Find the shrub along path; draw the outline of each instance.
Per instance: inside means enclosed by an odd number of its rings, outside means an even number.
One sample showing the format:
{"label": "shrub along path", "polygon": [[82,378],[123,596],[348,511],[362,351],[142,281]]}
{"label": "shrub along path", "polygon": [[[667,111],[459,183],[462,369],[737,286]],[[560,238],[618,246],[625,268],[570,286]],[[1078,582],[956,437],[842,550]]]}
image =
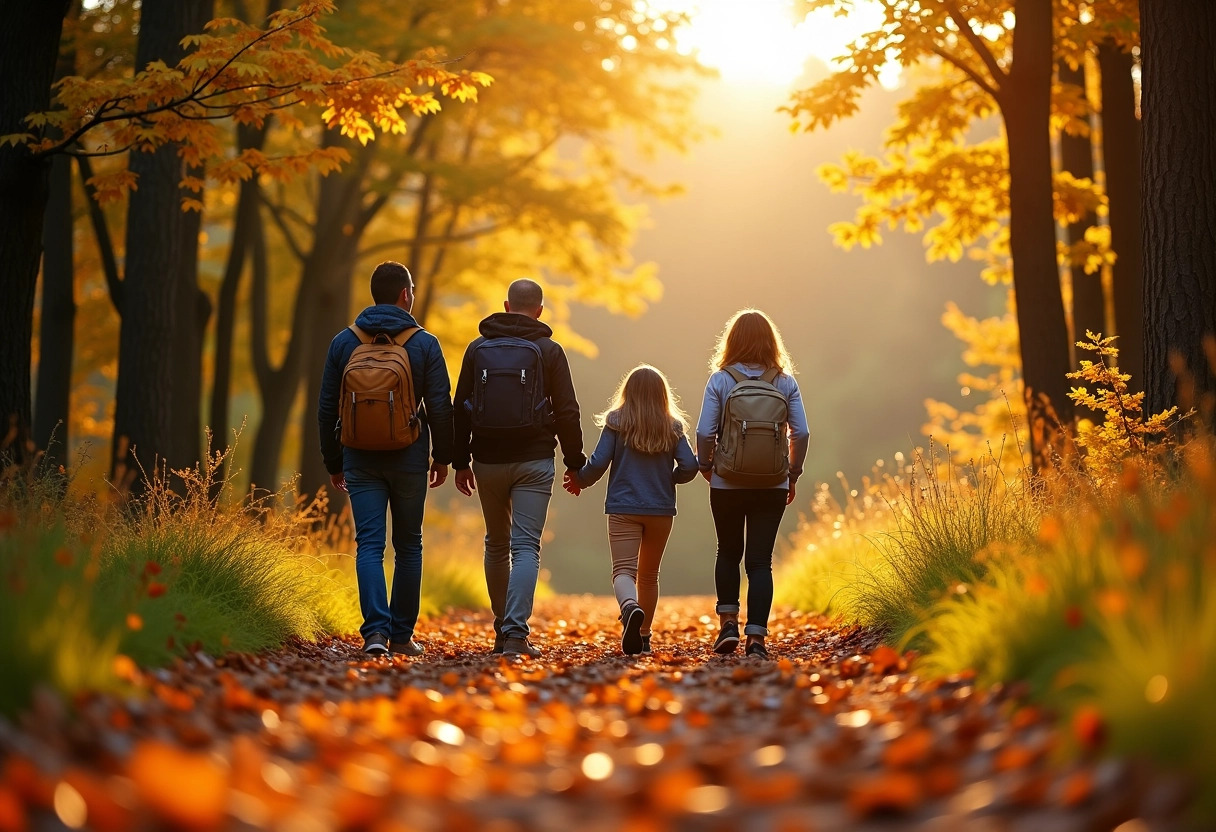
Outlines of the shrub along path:
{"label": "shrub along path", "polygon": [[1053,729],[1035,709],[1018,705],[1007,692],[978,690],[966,676],[929,683],[910,673],[903,658],[865,632],[806,615],[775,615],[770,637],[771,661],[713,655],[708,599],[662,599],[653,657],[620,656],[615,610],[608,599],[564,596],[539,605],[534,621],[541,660],[491,657],[487,614],[455,613],[423,623],[418,636],[428,649],[424,657],[367,660],[351,638],[297,643],[265,655],[198,656],[148,675],[126,667],[140,697],[85,696],[70,710],[44,695],[17,728],[3,727],[0,829],[59,828],[52,820],[99,829],[432,829],[537,830],[660,829],[1110,829],[1138,812],[1158,789],[1131,788],[1132,770],[1119,763],[1052,765]]}

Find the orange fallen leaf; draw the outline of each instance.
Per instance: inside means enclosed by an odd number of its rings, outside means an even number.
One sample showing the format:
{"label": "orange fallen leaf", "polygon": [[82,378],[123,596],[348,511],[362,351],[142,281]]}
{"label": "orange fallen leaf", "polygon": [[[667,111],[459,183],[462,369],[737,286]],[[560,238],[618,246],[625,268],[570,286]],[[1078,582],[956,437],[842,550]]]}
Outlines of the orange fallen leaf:
{"label": "orange fallen leaf", "polygon": [[884,765],[893,768],[904,768],[918,766],[927,762],[932,752],[934,743],[934,736],[930,730],[923,728],[917,728],[895,739],[884,749],[882,757]]}
{"label": "orange fallen leaf", "polygon": [[207,830],[217,828],[223,821],[226,814],[228,777],[226,772],[210,755],[183,751],[159,741],[144,741],[137,746],[128,763],[128,775],[133,782],[140,798],[168,824],[189,830]]}
{"label": "orange fallen leaf", "polygon": [[894,670],[898,669],[901,661],[901,657],[898,652],[886,645],[881,645],[870,654],[871,669],[875,675],[883,676]]}
{"label": "orange fallen leaf", "polygon": [[906,772],[892,772],[860,778],[850,787],[847,800],[850,809],[856,816],[865,817],[880,813],[890,813],[905,814],[917,808],[925,798],[919,778]]}
{"label": "orange fallen leaf", "polygon": [[0,832],[25,832],[28,828],[28,823],[24,807],[21,800],[13,790],[4,785],[0,785]]}
{"label": "orange fallen leaf", "polygon": [[1068,776],[1063,782],[1060,794],[1060,801],[1063,806],[1071,808],[1078,806],[1089,800],[1093,792],[1093,777],[1088,771],[1078,771]]}
{"label": "orange fallen leaf", "polygon": [[143,619],[136,613],[132,612],[127,614],[126,619],[126,625],[129,630],[134,631],[138,631],[142,629],[143,625]]}

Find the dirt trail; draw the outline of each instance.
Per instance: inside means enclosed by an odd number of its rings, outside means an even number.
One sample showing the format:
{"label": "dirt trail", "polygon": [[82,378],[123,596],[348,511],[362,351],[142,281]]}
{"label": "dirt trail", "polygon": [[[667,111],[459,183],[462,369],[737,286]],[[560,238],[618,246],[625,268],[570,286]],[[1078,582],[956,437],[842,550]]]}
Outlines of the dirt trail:
{"label": "dirt trail", "polygon": [[545,650],[540,660],[491,657],[488,615],[455,613],[423,623],[417,636],[428,652],[421,658],[366,659],[352,639],[300,643],[260,656],[197,657],[146,675],[130,670],[146,696],[129,698],[83,697],[73,714],[47,696],[18,727],[0,727],[4,771],[0,794],[0,828],[62,828],[57,822],[105,830],[172,829],[393,830],[808,829],[1043,830],[1110,829],[1131,815],[1130,769],[1120,764],[1052,766],[1053,730],[1040,714],[997,691],[978,691],[965,676],[928,683],[909,673],[903,658],[866,633],[811,616],[775,615],[769,640],[772,661],[712,655],[711,601],[693,598],[661,599],[652,657],[620,656],[615,608],[607,599],[565,596],[537,605],[533,640]]}

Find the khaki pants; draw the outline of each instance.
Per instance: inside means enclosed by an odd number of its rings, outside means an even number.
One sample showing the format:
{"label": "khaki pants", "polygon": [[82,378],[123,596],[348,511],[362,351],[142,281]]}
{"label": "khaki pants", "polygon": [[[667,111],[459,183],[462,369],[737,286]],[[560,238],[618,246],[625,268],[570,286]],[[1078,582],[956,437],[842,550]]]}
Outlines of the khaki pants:
{"label": "khaki pants", "polygon": [[641,635],[649,635],[659,595],[659,569],[662,556],[672,528],[674,518],[670,516],[612,514],[607,516],[608,534],[612,560],[612,575],[614,591],[619,605],[623,608],[627,602],[638,603],[645,615],[641,630]]}

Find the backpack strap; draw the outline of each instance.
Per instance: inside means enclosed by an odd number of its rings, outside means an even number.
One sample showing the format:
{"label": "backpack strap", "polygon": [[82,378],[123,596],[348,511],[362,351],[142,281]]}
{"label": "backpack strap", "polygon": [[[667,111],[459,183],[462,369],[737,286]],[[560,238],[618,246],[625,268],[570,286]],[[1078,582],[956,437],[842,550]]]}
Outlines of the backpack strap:
{"label": "backpack strap", "polygon": [[[394,344],[402,347],[418,332],[423,328],[419,326],[414,326],[402,331],[403,337],[399,334],[398,336],[393,336],[386,333],[376,333],[387,335]],[[371,334],[354,324],[347,328],[353,332],[363,345],[373,343],[376,336]]]}
{"label": "backpack strap", "polygon": [[399,346],[404,347],[407,342],[416,334],[423,329],[419,326],[414,326],[402,331],[398,336],[390,336],[392,341]]}
{"label": "backpack strap", "polygon": [[779,368],[773,367],[765,371],[758,379],[770,384],[774,383],[776,378],[781,372]]}
{"label": "backpack strap", "polygon": [[732,367],[721,368],[730,375],[736,384],[742,383],[743,381],[747,380],[747,376]]}

